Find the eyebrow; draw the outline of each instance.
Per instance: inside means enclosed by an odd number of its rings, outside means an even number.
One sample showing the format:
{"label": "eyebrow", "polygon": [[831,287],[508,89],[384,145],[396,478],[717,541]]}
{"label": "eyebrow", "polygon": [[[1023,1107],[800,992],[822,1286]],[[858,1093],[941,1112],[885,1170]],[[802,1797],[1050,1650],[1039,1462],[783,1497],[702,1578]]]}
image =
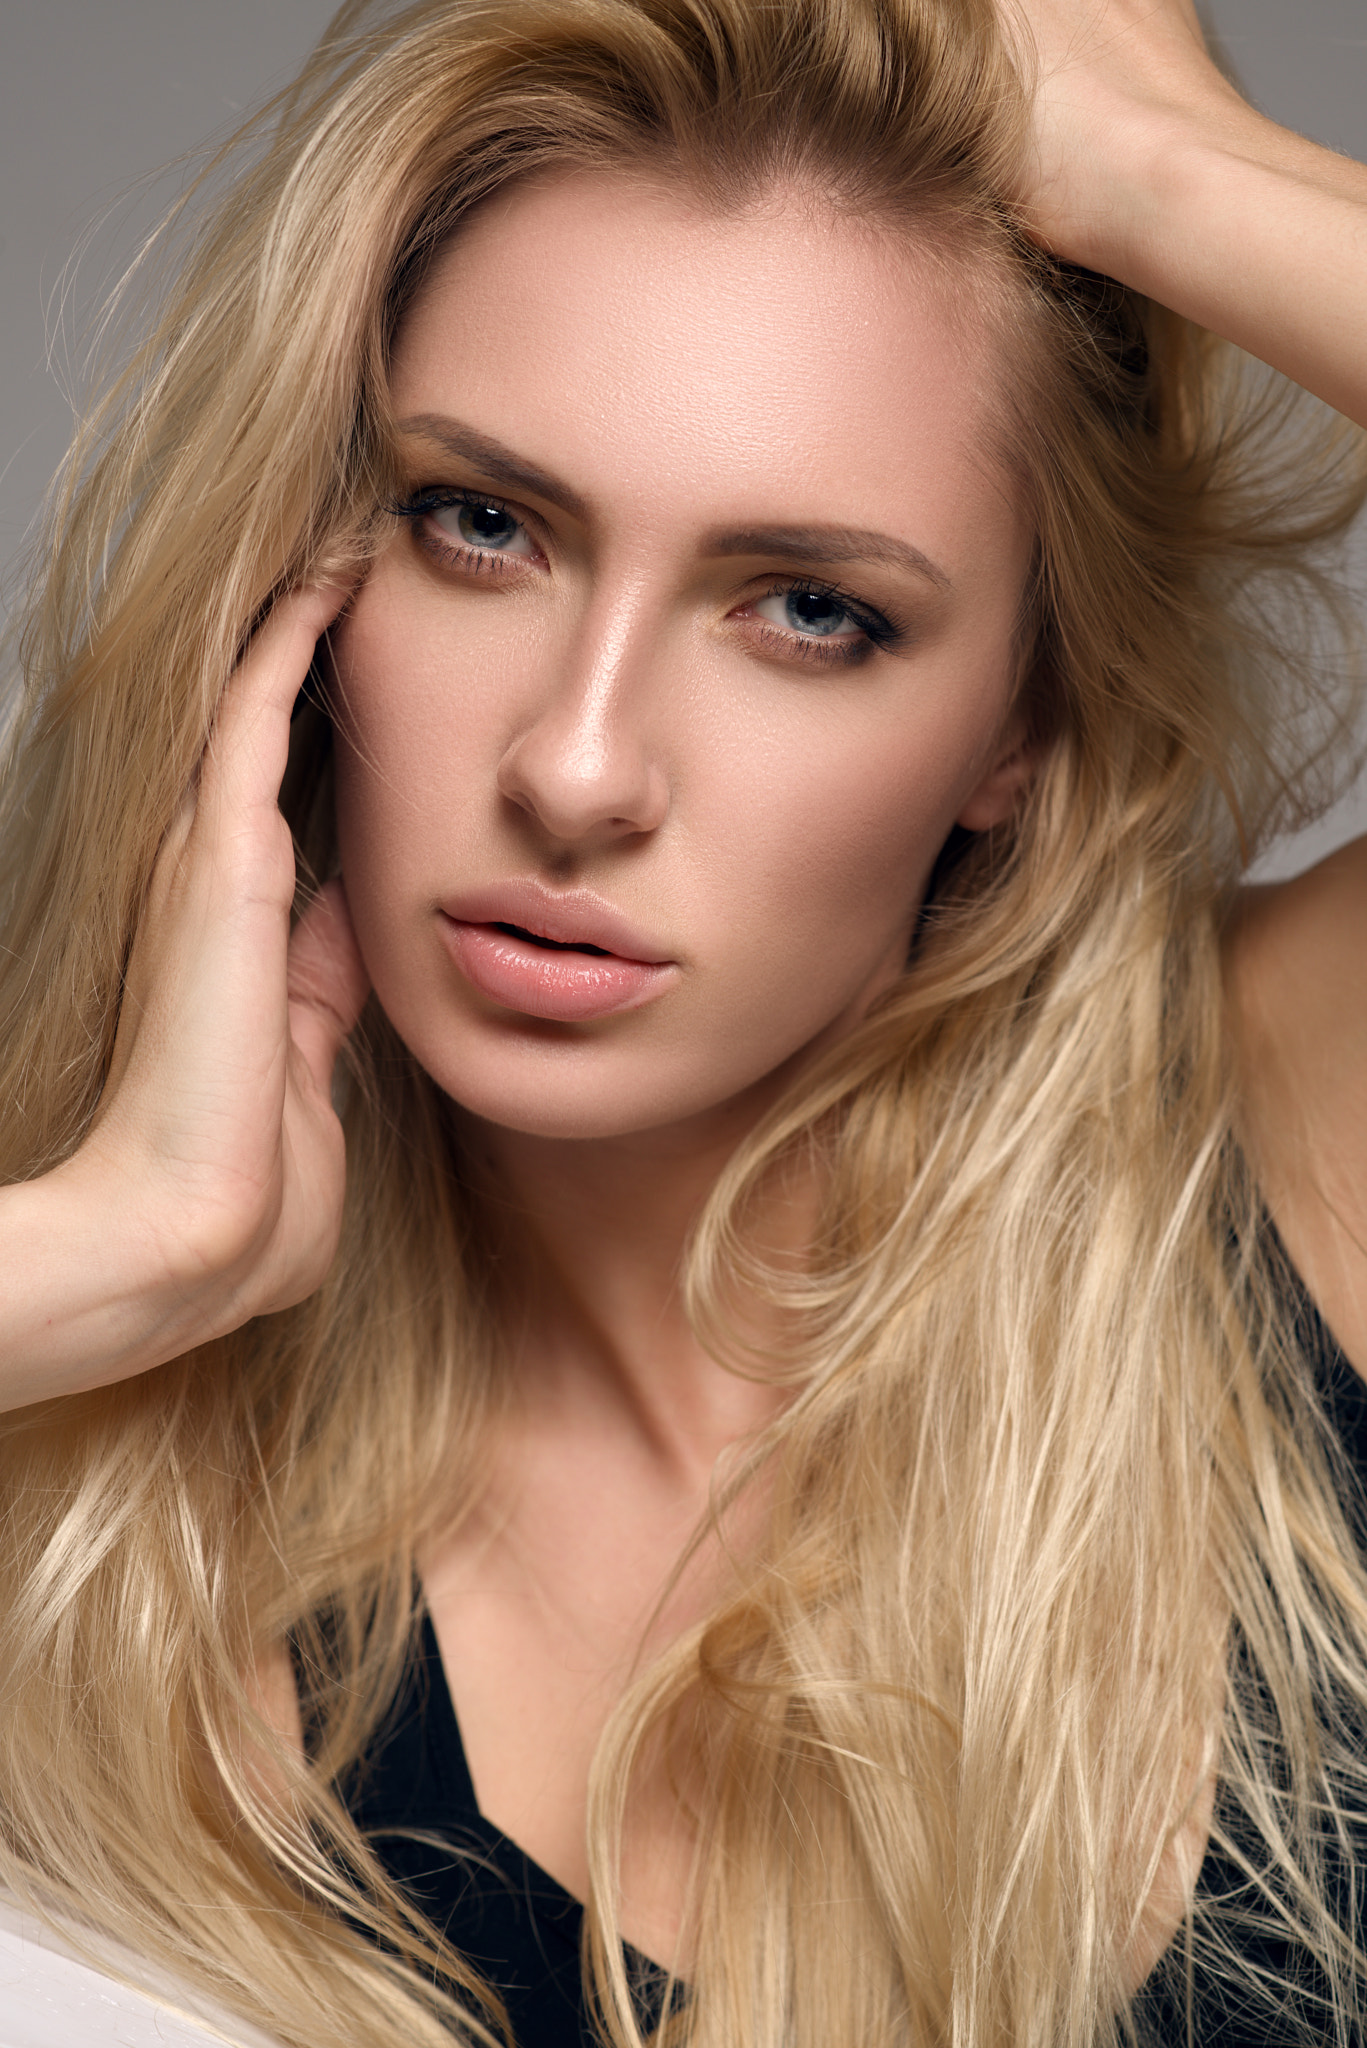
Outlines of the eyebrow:
{"label": "eyebrow", "polygon": [[841,526],[777,524],[742,528],[711,534],[706,551],[717,556],[754,555],[778,555],[808,563],[835,564],[859,560],[887,564],[924,578],[942,592],[951,588],[949,575],[927,555],[908,543],[879,531]]}
{"label": "eyebrow", "polygon": [[[715,557],[775,555],[806,564],[834,565],[855,561],[882,563],[925,579],[942,593],[952,587],[948,574],[919,548],[880,531],[836,525],[770,524],[713,531],[706,539],[704,552]],[[400,432],[433,443],[449,457],[467,463],[502,486],[528,492],[582,520],[588,517],[589,507],[584,497],[561,479],[531,463],[498,440],[446,415],[421,413],[399,421]]]}
{"label": "eyebrow", "polygon": [[447,416],[422,413],[399,421],[400,432],[435,443],[450,457],[466,462],[499,484],[535,495],[580,519],[588,517],[587,501],[562,480],[532,464],[499,441]]}

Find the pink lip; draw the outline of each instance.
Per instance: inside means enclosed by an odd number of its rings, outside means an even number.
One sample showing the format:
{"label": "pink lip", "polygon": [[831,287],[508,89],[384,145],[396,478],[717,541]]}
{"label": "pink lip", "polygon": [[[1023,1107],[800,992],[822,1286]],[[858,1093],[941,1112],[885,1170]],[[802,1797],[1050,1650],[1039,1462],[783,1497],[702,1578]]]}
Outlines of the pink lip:
{"label": "pink lip", "polygon": [[[615,909],[585,890],[554,895],[532,882],[514,881],[471,892],[442,906],[441,923],[444,938],[461,973],[479,991],[501,1005],[530,1016],[570,1022],[586,1021],[638,1007],[663,991],[675,977],[676,963],[649,939],[633,930]],[[537,938],[552,942],[551,949],[535,944]]]}

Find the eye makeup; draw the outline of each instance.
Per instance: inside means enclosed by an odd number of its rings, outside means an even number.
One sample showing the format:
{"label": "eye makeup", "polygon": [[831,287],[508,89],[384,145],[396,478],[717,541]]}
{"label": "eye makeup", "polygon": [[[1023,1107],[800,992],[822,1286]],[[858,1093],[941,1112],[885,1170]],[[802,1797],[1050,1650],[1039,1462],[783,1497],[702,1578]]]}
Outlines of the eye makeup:
{"label": "eye makeup", "polygon": [[[428,488],[392,505],[393,514],[412,525],[417,543],[443,565],[480,574],[507,573],[512,562],[528,563],[541,558],[541,552],[523,519],[494,494],[466,489]],[[452,515],[451,525],[438,524],[444,514]],[[526,545],[517,547],[519,537]]]}
{"label": "eye makeup", "polygon": [[[756,621],[760,642],[780,653],[802,660],[830,665],[858,665],[879,649],[895,649],[906,636],[889,618],[839,586],[826,580],[789,578],[775,581],[765,595],[742,606],[739,615]],[[763,605],[781,607],[781,621],[763,613]],[[838,631],[840,621],[846,622],[854,631]]]}
{"label": "eye makeup", "polygon": [[[758,645],[781,659],[831,667],[860,665],[878,650],[895,650],[906,638],[905,630],[890,618],[838,584],[824,579],[796,576],[774,579],[767,590],[732,609],[731,618],[749,624]],[[471,489],[433,486],[418,491],[390,507],[395,516],[411,524],[417,545],[444,567],[475,576],[508,576],[545,559],[524,518],[496,494]],[[781,617],[765,614],[764,606],[781,606]]]}

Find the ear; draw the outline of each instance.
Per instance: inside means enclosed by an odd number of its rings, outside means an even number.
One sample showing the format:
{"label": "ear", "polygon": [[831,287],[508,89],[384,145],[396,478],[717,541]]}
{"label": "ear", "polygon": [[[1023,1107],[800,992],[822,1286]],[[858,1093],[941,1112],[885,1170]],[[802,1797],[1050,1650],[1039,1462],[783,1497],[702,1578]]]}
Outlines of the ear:
{"label": "ear", "polygon": [[1026,720],[1022,712],[1018,711],[1011,716],[1003,730],[990,768],[971,792],[957,816],[956,824],[972,832],[982,832],[1006,821],[1014,812],[1021,794],[1034,776],[1038,749],[1028,736]]}

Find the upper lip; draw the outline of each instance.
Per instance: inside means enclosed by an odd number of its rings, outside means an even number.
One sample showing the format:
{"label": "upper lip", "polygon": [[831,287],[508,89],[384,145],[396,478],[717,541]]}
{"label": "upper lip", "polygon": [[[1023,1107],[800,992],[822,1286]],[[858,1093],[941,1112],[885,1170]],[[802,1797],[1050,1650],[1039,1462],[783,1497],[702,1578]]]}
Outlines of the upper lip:
{"label": "upper lip", "polygon": [[670,952],[633,927],[617,909],[589,890],[553,892],[532,879],[514,879],[469,890],[439,906],[447,917],[466,924],[511,924],[533,935],[567,945],[590,945],[624,958],[651,964],[663,964],[673,959]]}

